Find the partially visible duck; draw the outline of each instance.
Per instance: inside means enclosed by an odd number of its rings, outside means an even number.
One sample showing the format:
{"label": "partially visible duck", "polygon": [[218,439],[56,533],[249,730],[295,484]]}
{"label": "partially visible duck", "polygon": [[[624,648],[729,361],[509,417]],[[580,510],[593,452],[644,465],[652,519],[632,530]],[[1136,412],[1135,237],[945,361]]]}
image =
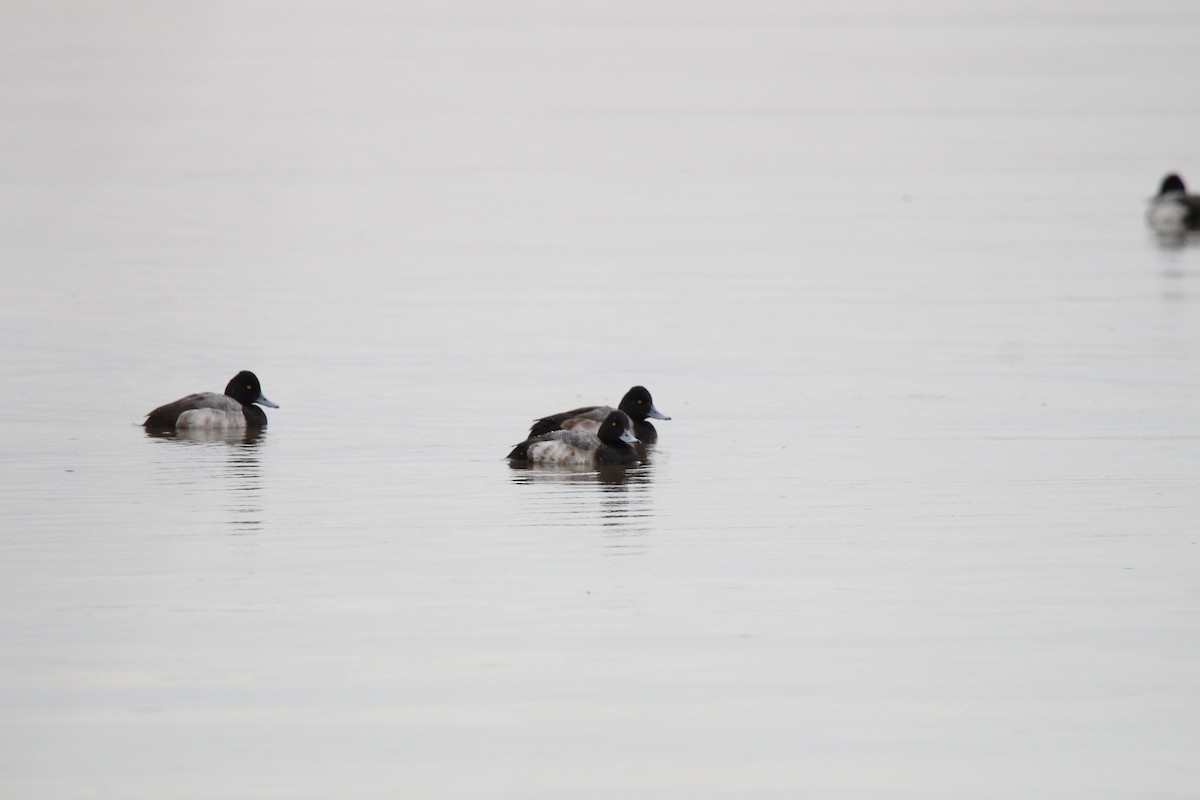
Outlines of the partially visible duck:
{"label": "partially visible duck", "polygon": [[1200,195],[1187,194],[1185,184],[1179,175],[1172,173],[1163,178],[1158,195],[1152,199],[1146,214],[1147,224],[1159,234],[1180,235],[1188,231],[1200,231]]}
{"label": "partially visible duck", "polygon": [[602,421],[597,432],[578,428],[567,430],[556,430],[532,437],[517,445],[507,456],[509,460],[538,464],[577,467],[591,467],[609,465],[636,465],[639,461],[637,453],[631,445],[637,441],[632,432],[632,421],[623,411],[612,410]]}
{"label": "partially visible duck", "polygon": [[263,395],[259,380],[252,372],[242,371],[232,378],[226,386],[223,394],[209,392],[192,394],[157,408],[149,413],[144,423],[145,428],[209,429],[230,430],[267,427],[267,418],[265,413],[257,404],[273,408],[280,407]]}
{"label": "partially visible duck", "polygon": [[[647,418],[666,420],[672,419],[655,408],[649,390],[642,386],[634,386],[624,395],[617,409],[627,414],[633,423],[633,433],[641,443],[653,443],[658,439],[657,431]],[[588,406],[536,419],[530,430],[530,438],[552,431],[581,429],[596,432],[614,408],[606,406]]]}

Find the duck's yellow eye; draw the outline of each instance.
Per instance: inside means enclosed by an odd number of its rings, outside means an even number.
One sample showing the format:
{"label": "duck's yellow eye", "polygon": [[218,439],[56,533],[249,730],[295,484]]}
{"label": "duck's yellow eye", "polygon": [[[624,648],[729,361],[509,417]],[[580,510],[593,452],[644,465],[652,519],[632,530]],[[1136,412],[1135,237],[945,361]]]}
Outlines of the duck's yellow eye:
{"label": "duck's yellow eye", "polygon": [[643,400],[642,399],[638,399],[636,402],[639,404],[643,404]]}
{"label": "duck's yellow eye", "polygon": [[252,388],[252,386],[251,385],[247,385],[246,389],[251,390]]}
{"label": "duck's yellow eye", "polygon": [[618,426],[616,422],[612,422],[611,421],[610,426],[614,427]]}

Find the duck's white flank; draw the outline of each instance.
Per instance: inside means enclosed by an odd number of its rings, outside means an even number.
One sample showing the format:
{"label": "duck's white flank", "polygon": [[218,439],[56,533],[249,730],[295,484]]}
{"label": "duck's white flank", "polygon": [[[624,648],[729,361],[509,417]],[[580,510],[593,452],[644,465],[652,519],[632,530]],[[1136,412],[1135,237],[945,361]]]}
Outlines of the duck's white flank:
{"label": "duck's white flank", "polygon": [[591,466],[594,462],[595,450],[581,448],[561,439],[556,439],[548,441],[536,442],[530,445],[528,449],[529,461],[546,464],[557,464],[567,466]]}
{"label": "duck's white flank", "polygon": [[245,415],[240,406],[236,410],[205,408],[188,410],[179,415],[175,427],[182,429],[232,430],[246,429],[247,425]]}
{"label": "duck's white flank", "polygon": [[1147,212],[1147,220],[1150,227],[1157,232],[1165,234],[1181,234],[1187,231],[1186,222],[1189,210],[1185,204],[1170,196],[1165,196],[1152,203]]}

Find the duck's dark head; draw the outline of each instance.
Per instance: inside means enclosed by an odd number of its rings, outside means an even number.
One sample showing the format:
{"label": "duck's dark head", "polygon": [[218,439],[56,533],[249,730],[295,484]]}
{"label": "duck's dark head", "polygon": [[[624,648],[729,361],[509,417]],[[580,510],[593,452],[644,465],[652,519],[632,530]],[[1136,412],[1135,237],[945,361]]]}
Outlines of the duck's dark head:
{"label": "duck's dark head", "polygon": [[654,405],[649,391],[644,386],[634,386],[625,394],[619,405],[619,409],[629,415],[631,419],[640,422],[644,421],[648,418],[666,420],[671,418],[659,411]]}
{"label": "duck's dark head", "polygon": [[628,415],[619,410],[613,410],[603,421],[597,433],[600,439],[606,443],[615,445],[622,443],[632,444],[638,441],[632,432],[633,424]]}
{"label": "duck's dark head", "polygon": [[1165,176],[1162,181],[1159,192],[1159,196],[1171,193],[1178,193],[1182,194],[1186,192],[1185,184],[1178,174],[1172,173]]}
{"label": "duck's dark head", "polygon": [[225,394],[235,399],[243,405],[258,404],[273,408],[279,408],[277,404],[267,399],[263,394],[259,380],[254,373],[247,371],[242,371],[232,378],[225,388]]}

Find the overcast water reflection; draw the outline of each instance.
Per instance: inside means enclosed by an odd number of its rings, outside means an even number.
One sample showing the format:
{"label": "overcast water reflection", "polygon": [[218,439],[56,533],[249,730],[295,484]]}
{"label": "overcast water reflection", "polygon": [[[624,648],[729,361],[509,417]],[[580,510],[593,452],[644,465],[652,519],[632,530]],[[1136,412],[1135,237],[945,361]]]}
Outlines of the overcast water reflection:
{"label": "overcast water reflection", "polygon": [[[267,433],[264,429],[230,430],[195,428],[174,430],[145,429],[145,437],[172,449],[155,459],[155,472],[152,486],[161,496],[200,495],[214,498],[216,503],[227,516],[228,533],[239,535],[259,532],[262,527],[261,480],[258,449],[266,444]],[[182,459],[175,448],[188,448]]]}
{"label": "overcast water reflection", "polygon": [[[1145,225],[1146,195],[1171,170],[1200,186],[1200,102],[1186,84],[1200,70],[1200,4],[1175,2],[791,3],[660,0],[584,5],[401,2],[126,4],[8,0],[0,24],[0,517],[0,796],[18,798],[763,798],[1191,798],[1200,784],[1200,548],[1200,242],[1157,238]],[[538,413],[619,401],[636,384],[671,414],[639,467],[571,472],[511,465],[504,457]],[[144,413],[187,392],[218,391],[239,370],[253,370],[274,402],[266,432],[146,434]]]}
{"label": "overcast water reflection", "polygon": [[643,464],[637,467],[605,467],[595,470],[578,470],[511,464],[511,479],[515,485],[539,491],[526,498],[525,511],[532,518],[529,524],[566,528],[599,524],[613,541],[614,554],[627,555],[645,552],[637,538],[654,532],[653,489],[653,469],[643,447]]}

